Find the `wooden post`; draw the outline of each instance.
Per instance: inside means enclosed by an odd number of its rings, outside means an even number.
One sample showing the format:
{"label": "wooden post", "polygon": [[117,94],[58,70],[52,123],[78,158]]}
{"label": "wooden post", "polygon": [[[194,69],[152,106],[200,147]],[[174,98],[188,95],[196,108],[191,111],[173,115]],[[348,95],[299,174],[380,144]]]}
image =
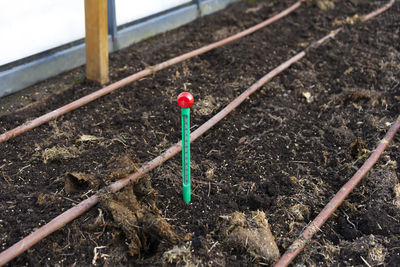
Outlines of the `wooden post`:
{"label": "wooden post", "polygon": [[87,79],[93,80],[103,84],[109,82],[108,71],[108,36],[107,27],[108,29],[107,20],[107,0],[85,0],[85,26],[86,36],[85,40],[86,44],[86,75]]}

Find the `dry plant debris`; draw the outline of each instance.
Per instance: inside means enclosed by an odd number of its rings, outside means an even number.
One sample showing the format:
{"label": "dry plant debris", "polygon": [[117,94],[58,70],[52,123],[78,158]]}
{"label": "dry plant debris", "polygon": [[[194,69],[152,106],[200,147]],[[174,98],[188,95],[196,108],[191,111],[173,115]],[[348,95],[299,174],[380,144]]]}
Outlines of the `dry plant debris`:
{"label": "dry plant debris", "polygon": [[103,140],[103,138],[94,136],[92,135],[83,135],[79,136],[80,137],[76,139],[76,141],[77,143],[82,142],[92,142],[94,141]]}
{"label": "dry plant debris", "polygon": [[235,251],[240,253],[245,252],[247,253],[257,261],[269,263],[272,263],[279,259],[280,254],[274,238],[271,232],[268,221],[266,220],[265,213],[261,211],[253,211],[247,215],[241,212],[235,212],[227,216],[221,216],[222,222],[219,231],[220,239]]}
{"label": "dry plant debris", "polygon": [[208,95],[201,99],[197,100],[196,105],[192,107],[194,114],[202,116],[207,116],[213,113],[214,111],[219,109],[222,104],[227,99],[216,99],[210,95]]}
{"label": "dry plant debris", "polygon": [[306,0],[306,3],[310,5],[315,5],[322,10],[326,11],[327,10],[334,9],[335,7],[335,0]]}
{"label": "dry plant debris", "polygon": [[393,188],[393,189],[395,196],[395,204],[399,209],[400,207],[400,183],[396,184]]}
{"label": "dry plant debris", "polygon": [[55,161],[60,161],[68,159],[77,158],[81,153],[81,152],[78,148],[74,146],[67,147],[53,146],[55,147],[45,149],[42,153],[42,158],[44,163],[47,163]]}
{"label": "dry plant debris", "polygon": [[316,3],[318,7],[322,10],[334,9],[335,7],[335,5],[333,1],[325,0],[317,0]]}
{"label": "dry plant debris", "polygon": [[[336,27],[346,25],[353,25],[362,21],[362,17],[360,15],[356,14],[351,17],[347,17],[344,19],[336,19],[333,21],[332,26]],[[351,67],[343,74],[347,75],[353,71],[352,67]]]}
{"label": "dry plant debris", "polygon": [[150,178],[147,176],[141,179],[136,183],[131,185],[123,191],[115,194],[105,195],[101,205],[112,214],[116,227],[121,228],[126,237],[129,241],[128,246],[128,253],[132,256],[139,255],[150,250],[157,249],[159,245],[173,245],[183,240],[187,241],[191,236],[190,234],[184,237],[175,233],[173,229],[167,221],[163,219],[158,209],[155,204],[155,200],[156,196],[155,191],[151,186]]}
{"label": "dry plant debris", "polygon": [[162,258],[163,266],[181,266],[190,267],[195,266],[192,262],[192,255],[190,249],[185,246],[174,246],[172,249],[164,252]]}

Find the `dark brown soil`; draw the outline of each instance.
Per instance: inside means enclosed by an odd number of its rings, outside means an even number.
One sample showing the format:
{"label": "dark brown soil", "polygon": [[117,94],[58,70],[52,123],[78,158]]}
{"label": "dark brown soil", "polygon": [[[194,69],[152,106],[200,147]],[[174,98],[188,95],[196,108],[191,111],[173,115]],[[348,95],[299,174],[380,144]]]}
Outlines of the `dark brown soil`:
{"label": "dark brown soil", "polygon": [[[333,40],[317,49],[310,50],[307,56],[267,84],[192,145],[192,202],[186,205],[181,199],[181,158],[176,156],[150,173],[146,183],[132,186],[118,194],[105,196],[99,205],[45,239],[11,262],[8,266],[134,266],[184,265],[189,266],[244,266],[266,263],[243,245],[236,247],[221,237],[222,218],[241,211],[246,217],[258,211],[264,212],[281,255],[340,188],[359,168],[400,113],[400,5],[397,1],[389,11],[366,23],[345,24],[345,29]],[[366,14],[387,2],[382,0],[335,0],[333,9],[311,1],[284,19],[245,38],[154,74],[0,145],[0,249],[4,250],[72,206],[161,153],[180,139],[180,111],[175,101],[178,94],[184,90],[191,91],[195,98],[191,119],[193,130],[209,119],[254,82],[275,67],[356,14]],[[395,138],[388,149],[367,176],[315,236],[294,262],[300,266],[357,266],[369,265],[400,266],[400,243],[399,136]],[[116,81],[144,68],[227,36],[257,23],[285,8],[294,1],[277,1],[239,2],[222,11],[110,55],[110,79]],[[80,68],[69,73],[36,85],[19,94],[3,99],[3,115],[0,119],[0,133],[100,88],[97,84],[84,80],[84,69]],[[34,103],[21,109],[28,102]]]}

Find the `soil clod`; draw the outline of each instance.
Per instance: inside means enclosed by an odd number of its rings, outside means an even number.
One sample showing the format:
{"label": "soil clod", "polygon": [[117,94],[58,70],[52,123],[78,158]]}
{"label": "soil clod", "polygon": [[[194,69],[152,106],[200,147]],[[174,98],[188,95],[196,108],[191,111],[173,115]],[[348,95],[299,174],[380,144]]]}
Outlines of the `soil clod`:
{"label": "soil clod", "polygon": [[168,246],[176,244],[180,241],[190,239],[190,235],[183,237],[175,233],[171,226],[160,214],[160,212],[155,205],[155,191],[151,186],[150,179],[148,176],[141,179],[136,183],[129,186],[123,191],[104,198],[102,204],[106,210],[110,211],[117,227],[121,229],[129,241],[128,246],[128,253],[132,256],[140,255],[144,253],[153,253],[157,251],[159,245],[163,244]]}
{"label": "soil clod", "polygon": [[247,253],[256,260],[271,263],[275,262],[279,258],[280,254],[274,238],[271,232],[268,221],[266,220],[265,213],[261,211],[252,211],[249,215],[239,212],[235,212],[227,216],[221,216],[222,222],[219,231],[220,239],[235,252],[240,253],[246,252]]}
{"label": "soil clod", "polygon": [[100,181],[96,178],[96,175],[87,174],[83,173],[67,173],[66,176],[65,180],[64,189],[66,193],[73,193],[85,189],[89,186],[93,189],[97,189],[100,185]]}

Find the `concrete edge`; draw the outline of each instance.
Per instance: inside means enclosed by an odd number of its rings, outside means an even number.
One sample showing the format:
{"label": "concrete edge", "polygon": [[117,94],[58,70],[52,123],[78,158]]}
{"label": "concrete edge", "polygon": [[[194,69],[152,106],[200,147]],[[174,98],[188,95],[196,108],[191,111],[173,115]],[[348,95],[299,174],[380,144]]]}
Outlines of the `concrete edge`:
{"label": "concrete edge", "polygon": [[[0,98],[21,90],[36,83],[70,70],[85,64],[85,59],[86,55],[85,48],[85,44],[83,43],[52,54],[44,56],[34,61],[23,64],[4,71],[0,73]],[[198,8],[195,4],[178,9],[168,13],[128,27],[118,32],[114,42],[109,35],[109,51],[113,52],[129,46],[150,37],[178,27],[188,23],[196,19],[200,16],[207,15],[225,8],[229,4],[240,0],[207,0],[200,2],[200,13]]]}

